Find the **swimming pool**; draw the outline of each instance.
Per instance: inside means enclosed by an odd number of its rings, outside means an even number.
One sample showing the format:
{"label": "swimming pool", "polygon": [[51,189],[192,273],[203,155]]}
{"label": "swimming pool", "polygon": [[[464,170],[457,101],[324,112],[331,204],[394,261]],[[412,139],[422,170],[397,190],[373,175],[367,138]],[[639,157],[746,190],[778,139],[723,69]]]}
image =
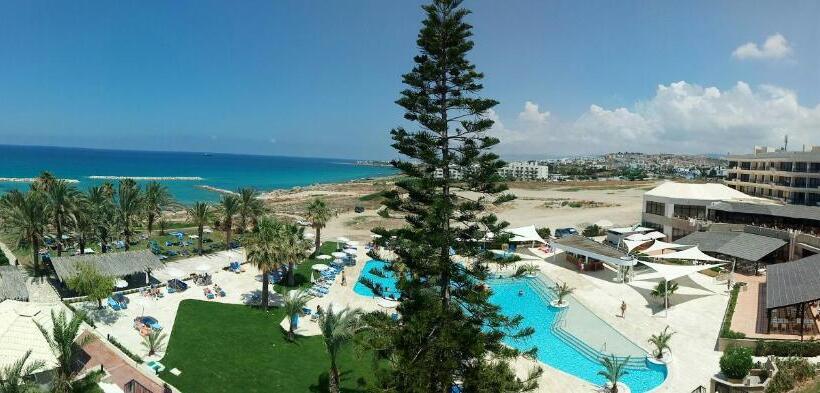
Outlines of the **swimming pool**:
{"label": "swimming pool", "polygon": [[[538,360],[550,366],[597,385],[602,385],[607,381],[597,373],[602,369],[598,361],[603,352],[621,357],[629,356],[628,373],[621,381],[630,387],[632,393],[645,393],[662,384],[667,374],[667,367],[646,361],[646,352],[623,336],[586,308],[571,296],[565,299],[571,304],[568,308],[558,309],[549,305],[550,300],[555,298],[549,287],[555,284],[541,276],[534,278],[504,278],[487,280],[493,291],[491,301],[499,306],[504,315],[513,316],[517,314],[523,317],[521,328],[530,326],[535,328],[535,333],[525,340],[504,339],[506,344],[517,349],[526,350],[534,346],[538,348]],[[523,296],[519,296],[519,291],[523,291]]]}
{"label": "swimming pool", "polygon": [[[368,297],[375,297],[373,290],[360,282],[361,278],[365,278],[370,280],[375,284],[381,286],[384,297],[399,298],[399,292],[396,288],[397,280],[392,271],[386,268],[387,264],[383,261],[377,260],[370,260],[364,265],[359,278],[354,286],[354,292],[360,295]],[[372,269],[377,269],[384,273],[384,277],[371,273]]]}

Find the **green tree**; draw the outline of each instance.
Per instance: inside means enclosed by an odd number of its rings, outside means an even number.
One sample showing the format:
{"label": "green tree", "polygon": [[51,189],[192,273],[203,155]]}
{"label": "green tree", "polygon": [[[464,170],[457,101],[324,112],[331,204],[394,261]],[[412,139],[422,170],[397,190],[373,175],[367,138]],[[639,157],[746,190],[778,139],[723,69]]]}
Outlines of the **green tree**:
{"label": "green tree", "polygon": [[729,347],[724,352],[719,361],[720,370],[726,377],[734,379],[743,379],[754,366],[752,355],[753,351],[749,348],[737,347]]}
{"label": "green tree", "polygon": [[544,239],[548,239],[551,235],[551,231],[549,227],[543,227],[541,228],[537,228],[536,231],[540,237]]}
{"label": "green tree", "polygon": [[73,218],[72,212],[76,209],[77,201],[79,197],[79,193],[75,187],[64,180],[52,180],[46,189],[47,205],[48,213],[51,218],[51,222],[56,232],[57,237],[56,242],[58,256],[61,256],[64,248],[63,244],[64,240],[62,237],[66,226],[71,225]]}
{"label": "green tree", "polygon": [[33,187],[30,191],[23,193],[17,190],[12,190],[6,193],[0,200],[0,215],[3,221],[2,231],[11,236],[18,249],[29,247],[32,254],[32,268],[35,275],[40,274],[40,266],[39,249],[46,225],[48,220],[45,194]]}
{"label": "green tree", "polygon": [[165,346],[165,341],[168,335],[158,330],[152,330],[147,336],[143,337],[142,345],[146,348],[147,352],[147,356],[151,356],[155,354],[164,350]]}
{"label": "green tree", "polygon": [[108,245],[112,235],[116,233],[118,228],[117,217],[113,201],[114,192],[113,187],[109,189],[104,186],[93,186],[87,190],[85,198],[86,207],[91,217],[91,221],[94,228],[94,232],[96,239],[101,245],[101,251],[105,254],[108,250]]}
{"label": "green tree", "polygon": [[315,231],[315,240],[314,238],[316,252],[319,251],[321,244],[321,229],[323,229],[331,218],[336,215],[335,211],[329,207],[325,201],[319,198],[317,198],[308,204],[306,211],[307,220],[310,222],[312,227]]}
{"label": "green tree", "polygon": [[267,217],[262,217],[259,221],[254,231],[244,238],[247,261],[261,272],[262,277],[261,304],[263,310],[268,311],[269,295],[269,274],[280,266],[275,258],[274,243],[276,239],[277,223],[273,218]]}
{"label": "green tree", "polygon": [[83,296],[86,296],[89,300],[98,302],[98,308],[103,309],[102,300],[108,298],[111,294],[115,284],[115,278],[103,274],[95,267],[87,263],[80,263],[76,265],[76,273],[67,280],[67,286],[73,291]]}
{"label": "green tree", "polygon": [[671,281],[667,283],[665,279],[662,279],[649,294],[654,297],[658,298],[662,301],[664,301],[664,307],[671,305],[671,301],[667,298],[674,294],[678,289],[678,283]]}
{"label": "green tree", "polygon": [[669,326],[666,326],[663,331],[656,335],[652,335],[647,341],[654,346],[653,354],[655,358],[659,360],[663,358],[664,351],[672,351],[669,344],[673,335],[676,333],[672,332],[669,332]]}
{"label": "green tree", "polygon": [[198,237],[197,241],[198,247],[198,254],[203,256],[203,246],[202,248],[204,229],[205,225],[210,222],[212,215],[211,207],[207,204],[203,202],[196,202],[186,210],[190,221],[197,227],[197,233]]}
{"label": "green tree", "polygon": [[261,200],[258,198],[259,194],[255,189],[249,187],[237,189],[240,200],[240,208],[239,212],[240,220],[240,232],[244,232],[247,228],[249,222],[255,223],[264,213],[264,206]]}
{"label": "green tree", "polygon": [[233,217],[238,214],[241,208],[241,200],[237,195],[229,194],[224,194],[221,198],[219,206],[219,212],[222,217],[223,225],[225,231],[226,243],[226,250],[230,249],[231,238],[233,230]]}
{"label": "green tree", "polygon": [[[422,7],[426,15],[416,43],[421,53],[414,57],[415,66],[402,79],[406,86],[397,102],[404,110],[404,119],[415,123],[416,130],[392,129],[393,148],[408,159],[392,163],[404,176],[395,183],[398,189],[385,192],[385,208],[403,213],[407,226],[392,230],[377,228],[378,242],[396,251],[394,260],[404,264],[409,274],[400,277],[398,285],[403,295],[398,311],[402,315],[401,324],[390,330],[392,341],[378,353],[393,364],[391,372],[379,381],[386,390],[404,392],[447,392],[456,380],[462,380],[466,391],[476,391],[490,384],[504,387],[505,391],[533,390],[540,370],[536,369],[524,380],[516,379],[507,362],[522,353],[502,343],[504,337],[522,338],[533,333],[532,329],[517,330],[522,318],[507,318],[489,300],[489,292],[478,290],[473,283],[486,278],[487,268],[483,262],[489,258],[472,239],[483,239],[487,232],[501,234],[507,225],[487,211],[487,203],[501,204],[512,199],[497,171],[505,165],[490,149],[500,141],[486,134],[494,122],[486,115],[498,102],[479,96],[483,76],[466,57],[473,46],[471,27],[465,20],[470,11],[460,7],[460,0],[436,0]],[[451,252],[477,262],[464,267],[451,258]],[[475,191],[480,197],[467,199],[457,197],[457,191]],[[509,236],[496,235],[501,242]],[[460,172],[460,179],[455,177],[454,168]],[[525,355],[535,355],[533,349]]]}
{"label": "green tree", "polygon": [[294,331],[295,327],[294,320],[294,316],[299,315],[306,306],[311,297],[303,290],[293,290],[284,296],[283,309],[289,320],[288,340],[293,341],[295,337]]}
{"label": "green tree", "polygon": [[36,391],[36,387],[26,377],[42,370],[45,366],[45,362],[41,361],[37,361],[29,362],[28,360],[31,355],[32,351],[28,350],[22,357],[15,362],[0,369],[0,393],[27,393]]}
{"label": "green tree", "polygon": [[574,292],[574,288],[570,287],[566,282],[560,284],[556,284],[553,288],[554,293],[555,292],[557,299],[557,305],[564,305],[564,297],[568,296]]}
{"label": "green tree", "polygon": [[601,358],[600,363],[604,369],[598,372],[598,374],[604,377],[610,384],[609,393],[618,393],[618,383],[625,375],[629,374],[626,369],[626,365],[629,361],[630,357],[620,360],[613,355]]}
{"label": "green tree", "polygon": [[295,264],[306,257],[306,252],[309,246],[304,237],[304,228],[290,223],[282,222],[278,222],[275,240],[273,245],[274,257],[276,261],[284,261],[288,264],[287,279],[287,285],[293,288],[296,284],[295,279]]}
{"label": "green tree", "polygon": [[338,356],[340,352],[347,344],[351,342],[355,334],[365,328],[361,321],[362,312],[357,309],[350,309],[346,308],[338,312],[334,311],[332,305],[319,317],[319,327],[322,333],[323,340],[326,349],[330,358],[330,372],[329,389],[331,393],[339,393],[340,375],[338,367]]}
{"label": "green tree", "polygon": [[90,334],[79,337],[78,333],[84,319],[80,313],[74,313],[69,321],[66,315],[66,311],[62,311],[58,314],[51,310],[52,327],[50,330],[39,323],[35,323],[57,359],[57,366],[52,384],[52,393],[70,393],[72,389],[72,381],[80,369],[76,367],[74,362],[80,348],[94,340],[94,336]]}
{"label": "green tree", "polygon": [[78,244],[79,254],[85,254],[86,246],[88,242],[96,237],[96,228],[92,206],[86,195],[81,193],[77,198],[72,214],[73,218],[73,228]]}
{"label": "green tree", "polygon": [[115,217],[118,227],[122,232],[125,239],[125,249],[129,251],[131,243],[132,228],[138,224],[138,220],[143,210],[144,199],[139,187],[133,179],[125,179],[120,181],[117,190],[115,197]]}
{"label": "green tree", "polygon": [[598,236],[601,232],[601,228],[597,225],[595,223],[584,228],[583,232],[582,230],[582,235],[586,237],[593,237]]}
{"label": "green tree", "polygon": [[158,182],[154,181],[145,186],[143,208],[145,212],[148,234],[152,235],[153,226],[157,218],[161,215],[163,210],[173,205],[174,201],[167,187]]}

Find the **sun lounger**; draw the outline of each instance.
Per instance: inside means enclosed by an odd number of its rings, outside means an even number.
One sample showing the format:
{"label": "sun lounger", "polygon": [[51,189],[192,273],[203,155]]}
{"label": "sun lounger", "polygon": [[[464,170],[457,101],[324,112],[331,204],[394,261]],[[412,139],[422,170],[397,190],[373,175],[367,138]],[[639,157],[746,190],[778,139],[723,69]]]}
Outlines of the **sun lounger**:
{"label": "sun lounger", "polygon": [[108,304],[113,310],[117,311],[121,310],[121,307],[119,303],[111,297],[110,296],[107,300]]}

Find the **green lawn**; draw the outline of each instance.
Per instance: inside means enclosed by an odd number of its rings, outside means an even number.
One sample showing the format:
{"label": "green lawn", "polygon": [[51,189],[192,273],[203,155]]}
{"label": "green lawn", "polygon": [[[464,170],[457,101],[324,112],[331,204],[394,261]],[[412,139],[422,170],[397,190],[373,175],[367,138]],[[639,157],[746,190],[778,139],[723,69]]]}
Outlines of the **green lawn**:
{"label": "green lawn", "polygon": [[[319,263],[328,264],[333,260],[320,260],[313,258],[309,258],[296,266],[296,270],[294,274],[295,277],[296,287],[306,288],[311,286],[310,278],[313,265]],[[324,254],[329,255],[333,252],[335,252],[338,246],[337,242],[323,242],[318,253],[313,255],[316,256]]]}
{"label": "green lawn", "polygon": [[[285,316],[279,308],[268,313],[247,306],[216,303],[194,300],[185,300],[180,305],[166,355],[161,361],[167,368],[159,376],[184,392],[277,392],[281,393],[326,392],[329,361],[321,337],[299,337],[294,343],[288,342],[279,324]],[[349,347],[345,350],[340,359],[343,392],[363,392],[365,384],[372,381],[374,371],[372,358],[368,356],[357,357],[353,348]],[[168,373],[171,368],[177,368],[183,372],[179,377]]]}

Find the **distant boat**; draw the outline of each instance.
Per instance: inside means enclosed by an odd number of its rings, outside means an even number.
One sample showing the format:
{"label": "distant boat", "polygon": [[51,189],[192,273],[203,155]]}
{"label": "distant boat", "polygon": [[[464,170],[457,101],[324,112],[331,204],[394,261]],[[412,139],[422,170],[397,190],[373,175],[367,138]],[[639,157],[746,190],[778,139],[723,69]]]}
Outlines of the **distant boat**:
{"label": "distant boat", "polygon": [[212,156],[212,153],[204,153],[201,155],[206,156]]}

